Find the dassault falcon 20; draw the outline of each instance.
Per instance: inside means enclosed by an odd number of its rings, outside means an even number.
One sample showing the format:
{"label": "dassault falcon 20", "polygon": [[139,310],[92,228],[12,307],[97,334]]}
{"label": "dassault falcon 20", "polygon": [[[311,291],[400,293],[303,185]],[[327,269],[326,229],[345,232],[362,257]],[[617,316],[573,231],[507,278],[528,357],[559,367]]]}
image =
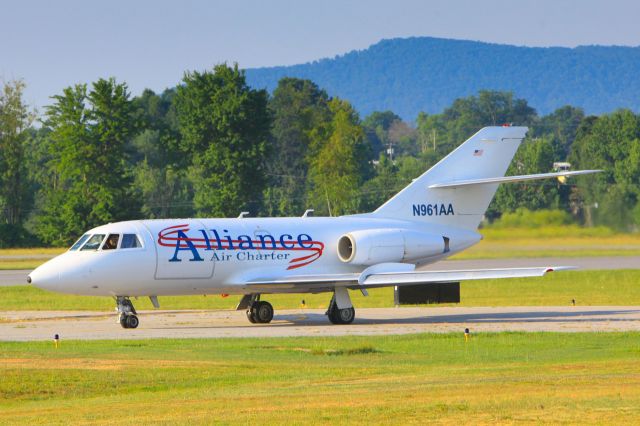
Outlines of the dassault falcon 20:
{"label": "dassault falcon 20", "polygon": [[126,328],[136,328],[140,321],[129,297],[147,296],[157,308],[159,295],[230,294],[243,295],[237,309],[245,310],[251,323],[270,323],[274,314],[272,304],[260,299],[261,295],[279,293],[333,293],[326,315],[333,324],[348,324],[354,320],[355,312],[348,290],[359,290],[366,295],[368,289],[389,286],[426,285],[477,279],[541,276],[557,267],[443,271],[417,271],[415,266],[436,262],[476,244],[481,238],[477,228],[500,183],[514,182],[591,173],[596,171],[570,171],[519,176],[503,176],[527,131],[526,127],[501,126],[483,128],[434,166],[373,212],[337,217],[257,218],[224,218],[156,220],[141,220],[106,224],[88,231],[66,252],[39,267],[30,274],[27,281],[38,287],[63,293],[115,297],[120,324]]}

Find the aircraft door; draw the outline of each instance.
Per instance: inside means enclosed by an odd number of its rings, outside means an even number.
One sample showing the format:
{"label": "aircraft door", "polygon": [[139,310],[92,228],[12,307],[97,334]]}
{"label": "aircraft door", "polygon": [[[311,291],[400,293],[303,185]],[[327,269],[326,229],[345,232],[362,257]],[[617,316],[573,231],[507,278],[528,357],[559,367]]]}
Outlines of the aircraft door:
{"label": "aircraft door", "polygon": [[198,220],[188,219],[190,220],[161,220],[145,222],[153,237],[156,250],[156,263],[155,279],[210,279],[213,275],[215,265],[210,244],[210,234],[206,227]]}

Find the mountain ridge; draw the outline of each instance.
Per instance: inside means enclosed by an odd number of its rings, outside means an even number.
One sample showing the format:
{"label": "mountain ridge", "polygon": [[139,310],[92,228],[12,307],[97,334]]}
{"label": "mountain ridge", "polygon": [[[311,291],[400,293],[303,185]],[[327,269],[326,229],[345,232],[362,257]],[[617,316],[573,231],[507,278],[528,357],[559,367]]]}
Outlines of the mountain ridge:
{"label": "mountain ridge", "polygon": [[543,115],[567,104],[584,108],[587,113],[598,114],[621,108],[640,109],[640,47],[591,45],[572,47],[531,47],[431,37],[384,39],[366,48],[297,65],[246,69],[247,81],[251,86],[272,91],[280,78],[287,76],[311,79],[330,94],[349,100],[363,116],[377,110],[391,110],[406,119],[414,120],[419,112],[439,113],[457,98],[474,95],[481,90],[500,90],[513,92],[516,97],[525,99]]}

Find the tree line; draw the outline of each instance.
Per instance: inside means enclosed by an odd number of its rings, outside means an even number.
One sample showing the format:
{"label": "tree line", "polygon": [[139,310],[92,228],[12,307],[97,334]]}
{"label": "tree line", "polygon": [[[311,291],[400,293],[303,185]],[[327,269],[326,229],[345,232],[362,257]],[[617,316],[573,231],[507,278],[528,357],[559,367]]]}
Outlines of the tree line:
{"label": "tree line", "polygon": [[126,84],[111,78],[65,88],[39,115],[23,102],[24,82],[11,80],[3,85],[0,97],[0,246],[45,244],[66,245],[93,226],[121,220],[195,216],[234,217],[244,210],[259,216],[298,216],[311,207],[318,215],[339,215],[373,210],[483,126],[510,123],[531,127],[508,173],[519,174],[551,172],[554,162],[569,161],[573,168],[601,168],[605,173],[565,182],[551,181],[501,186],[486,216],[490,221],[518,208],[566,210],[582,223],[607,225],[619,229],[636,229],[640,222],[640,117],[627,109],[600,116],[586,116],[580,108],[566,106],[542,117],[525,101],[508,92],[482,91],[475,96],[459,99],[439,114],[421,113],[413,124],[405,121],[391,111],[377,111],[361,119],[349,101],[331,96],[310,80],[283,77],[272,94],[248,86],[243,69],[222,64],[206,72],[186,72],[180,85],[159,94],[147,89],[140,96],[132,96]]}

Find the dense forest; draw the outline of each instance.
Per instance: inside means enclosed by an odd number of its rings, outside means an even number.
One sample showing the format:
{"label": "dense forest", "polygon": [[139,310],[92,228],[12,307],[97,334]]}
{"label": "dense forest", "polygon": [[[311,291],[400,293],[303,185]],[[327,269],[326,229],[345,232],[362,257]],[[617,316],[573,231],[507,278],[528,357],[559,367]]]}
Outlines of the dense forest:
{"label": "dense forest", "polygon": [[477,94],[481,90],[512,91],[515,96],[528,100],[541,114],[548,114],[565,105],[576,106],[591,114],[607,113],[622,107],[640,112],[640,47],[602,46],[582,46],[574,48],[552,47],[528,47],[426,37],[383,40],[365,49],[330,58],[299,65],[252,69],[247,70],[247,81],[252,87],[273,90],[283,76],[310,79],[323,88],[332,96],[348,99],[361,114],[368,115],[375,111],[391,110],[406,120],[415,120],[419,112],[439,113],[456,99]]}
{"label": "dense forest", "polygon": [[510,123],[531,127],[508,173],[521,174],[552,171],[554,162],[569,161],[573,168],[600,168],[606,172],[564,182],[551,181],[501,186],[488,212],[488,221],[519,208],[562,210],[583,225],[605,225],[621,230],[637,230],[640,220],[640,116],[624,109],[598,116],[587,116],[580,107],[564,106],[541,117],[527,101],[508,92],[484,91],[455,101],[438,114],[420,113],[414,122],[403,121],[394,111],[375,111],[362,118],[348,100],[330,96],[310,79],[281,78],[272,94],[249,86],[244,71],[224,64],[204,72],[187,72],[181,84],[158,95],[148,89],[139,96],[131,96],[126,84],[112,78],[68,87],[53,97],[50,105],[37,114],[23,101],[24,81],[8,81],[0,91],[0,246],[33,245],[66,245],[91,227],[108,222],[133,219],[198,216],[236,217],[242,210],[258,216],[297,216],[312,207],[318,215],[337,215],[371,211],[482,127]]}

